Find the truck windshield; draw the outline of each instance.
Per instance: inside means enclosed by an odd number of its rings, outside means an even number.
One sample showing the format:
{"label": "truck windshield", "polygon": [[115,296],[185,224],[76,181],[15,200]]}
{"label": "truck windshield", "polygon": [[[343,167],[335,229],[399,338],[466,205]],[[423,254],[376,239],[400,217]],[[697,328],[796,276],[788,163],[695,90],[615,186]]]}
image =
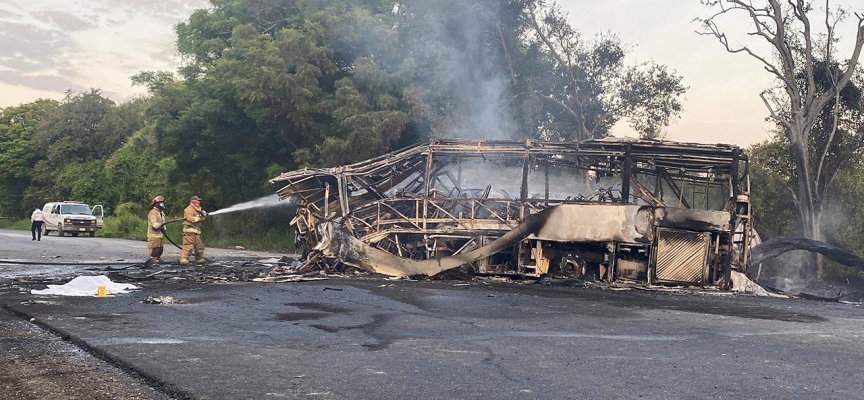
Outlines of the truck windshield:
{"label": "truck windshield", "polygon": [[61,214],[84,215],[92,215],[90,208],[84,204],[65,204],[61,206]]}

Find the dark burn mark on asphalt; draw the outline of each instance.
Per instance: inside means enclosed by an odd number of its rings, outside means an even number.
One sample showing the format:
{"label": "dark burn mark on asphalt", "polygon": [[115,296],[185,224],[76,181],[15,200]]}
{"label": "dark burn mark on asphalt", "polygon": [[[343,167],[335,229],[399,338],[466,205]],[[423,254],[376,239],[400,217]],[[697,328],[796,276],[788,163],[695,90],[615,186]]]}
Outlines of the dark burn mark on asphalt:
{"label": "dark burn mark on asphalt", "polygon": [[[756,299],[743,297],[721,298],[710,296],[701,296],[696,293],[680,293],[629,291],[616,292],[600,289],[560,286],[545,284],[490,284],[459,289],[478,292],[482,297],[476,299],[478,308],[488,316],[498,315],[502,318],[523,318],[518,312],[495,312],[502,307],[513,308],[510,304],[496,300],[489,302],[485,300],[489,292],[498,294],[504,292],[514,295],[554,299],[559,306],[572,301],[571,311],[575,314],[614,318],[630,317],[640,310],[666,310],[751,319],[804,323],[817,323],[827,321],[827,317],[780,308],[783,301],[779,300],[776,307],[752,304]],[[392,288],[384,288],[372,287],[368,288],[372,293],[429,311],[435,312],[442,306],[430,303],[430,298],[437,292],[455,290],[451,287],[420,282]],[[761,302],[770,302],[770,299],[757,299]],[[469,309],[460,309],[464,313]]]}
{"label": "dark burn mark on asphalt", "polygon": [[760,305],[743,304],[735,299],[721,299],[686,293],[675,294],[661,293],[607,293],[599,292],[603,294],[607,303],[617,308],[649,309],[688,312],[751,319],[772,320],[788,322],[815,323],[827,321],[827,319],[821,316]]}
{"label": "dark burn mark on asphalt", "polygon": [[319,303],[311,302],[296,302],[294,303],[284,303],[284,305],[291,306],[301,309],[311,310],[329,313],[346,314],[350,313],[352,311],[349,309],[330,304]]}
{"label": "dark burn mark on asphalt", "polygon": [[317,324],[310,324],[310,328],[311,327],[330,333],[337,333],[342,330],[352,329],[355,327],[339,327],[329,326]]}
{"label": "dark burn mark on asphalt", "polygon": [[183,304],[197,304],[212,301],[220,300],[223,298],[219,297],[212,296],[210,297],[201,297],[183,298],[175,299],[176,303]]}
{"label": "dark burn mark on asphalt", "polygon": [[111,322],[115,320],[127,316],[124,314],[80,314],[82,315],[73,316],[73,318],[85,318],[89,320],[101,322]]}
{"label": "dark burn mark on asphalt", "polygon": [[785,310],[761,306],[734,305],[730,307],[708,307],[689,304],[682,306],[665,307],[665,308],[680,311],[711,314],[751,319],[774,320],[788,322],[811,323],[817,323],[827,321],[827,319],[821,316],[804,313],[798,313]]}
{"label": "dark burn mark on asphalt", "polygon": [[274,319],[282,321],[294,321],[311,320],[320,319],[329,315],[327,313],[317,312],[297,312],[293,313],[275,313]]}
{"label": "dark burn mark on asphalt", "polygon": [[374,314],[370,322],[364,324],[348,326],[331,326],[319,324],[312,324],[309,326],[329,333],[337,333],[341,331],[352,330],[360,330],[367,336],[376,340],[378,342],[363,344],[362,346],[371,351],[383,350],[389,347],[395,340],[395,338],[382,332],[382,328],[391,320],[394,318],[394,315],[388,314]]}
{"label": "dark burn mark on asphalt", "polygon": [[[710,296],[701,296],[696,293],[681,292],[677,293],[625,291],[615,292],[599,289],[563,287],[544,285],[507,285],[507,290],[514,293],[546,298],[571,299],[580,304],[585,301],[593,303],[603,303],[608,306],[598,308],[610,317],[614,317],[624,309],[638,310],[643,309],[665,310],[698,313],[751,319],[774,320],[787,322],[814,323],[828,321],[824,317],[817,315],[761,305],[746,304],[756,299],[748,298],[721,298]],[[763,302],[769,299],[758,299]]]}
{"label": "dark burn mark on asphalt", "polygon": [[391,343],[392,345],[392,341],[381,341],[377,343],[367,344],[363,344],[362,346],[370,351],[375,351],[382,350],[388,348]]}
{"label": "dark burn mark on asphalt", "polygon": [[377,340],[377,343],[367,344],[362,345],[369,350],[374,351],[386,349],[391,344],[395,341],[395,339],[380,332],[381,328],[394,318],[394,315],[388,314],[374,314],[371,322],[357,326],[364,334]]}
{"label": "dark burn mark on asphalt", "polygon": [[[284,303],[284,305],[294,307],[303,310],[314,310],[312,311],[293,312],[283,313],[275,313],[275,319],[282,321],[293,321],[312,320],[324,318],[331,314],[348,314],[352,310],[334,305],[321,303],[309,302],[297,302],[293,303]],[[323,329],[319,326],[312,326],[316,328]]]}

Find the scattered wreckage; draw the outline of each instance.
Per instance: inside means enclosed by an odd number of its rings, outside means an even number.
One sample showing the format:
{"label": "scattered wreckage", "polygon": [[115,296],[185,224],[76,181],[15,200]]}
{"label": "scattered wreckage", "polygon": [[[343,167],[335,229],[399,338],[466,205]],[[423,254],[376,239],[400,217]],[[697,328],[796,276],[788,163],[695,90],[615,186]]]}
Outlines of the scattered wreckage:
{"label": "scattered wreckage", "polygon": [[759,240],[752,228],[748,160],[739,147],[724,144],[710,145],[662,141],[607,138],[577,142],[437,140],[350,165],[324,169],[305,169],[281,174],[270,182],[286,185],[277,191],[280,199],[294,198],[299,207],[292,223],[296,228],[296,243],[308,250],[307,264],[336,262],[389,276],[433,275],[463,266],[474,273],[533,276],[563,275],[609,282],[620,281],[730,288],[733,271],[746,273],[752,245]]}

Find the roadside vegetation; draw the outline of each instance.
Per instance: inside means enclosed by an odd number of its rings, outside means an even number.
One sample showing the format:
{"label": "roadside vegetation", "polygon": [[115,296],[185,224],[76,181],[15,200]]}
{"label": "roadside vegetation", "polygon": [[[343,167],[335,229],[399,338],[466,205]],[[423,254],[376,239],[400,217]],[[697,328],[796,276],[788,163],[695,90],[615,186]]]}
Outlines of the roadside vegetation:
{"label": "roadside vegetation", "polygon": [[0,228],[7,229],[30,230],[31,224],[29,219],[4,218],[0,218]]}

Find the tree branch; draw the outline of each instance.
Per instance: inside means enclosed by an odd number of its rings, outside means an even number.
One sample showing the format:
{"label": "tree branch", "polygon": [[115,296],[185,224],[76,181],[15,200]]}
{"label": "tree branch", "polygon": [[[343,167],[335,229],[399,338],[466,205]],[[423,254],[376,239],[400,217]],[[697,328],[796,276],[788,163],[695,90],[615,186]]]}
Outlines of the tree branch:
{"label": "tree branch", "polygon": [[511,83],[512,86],[515,86],[518,82],[512,63],[512,59],[508,48],[506,42],[501,25],[500,20],[496,20],[496,28],[498,32],[499,36],[499,42],[505,55],[505,59],[507,63],[506,67],[508,70]]}
{"label": "tree branch", "polygon": [[[833,142],[838,125],[840,102],[840,90],[834,90],[836,93],[834,108],[833,112],[834,118],[833,125],[819,162],[815,179],[816,192],[821,198],[820,185],[823,167],[829,151]],[[822,187],[822,191],[827,191],[829,186],[827,184]],[[834,83],[832,78],[832,80],[832,86]]]}
{"label": "tree branch", "polygon": [[[836,81],[835,90],[839,90],[836,88],[843,88],[851,79],[855,72],[860,55],[862,51],[862,46],[864,46],[864,15],[860,15],[856,12],[855,15],[858,19],[856,36],[856,40],[854,46],[853,51],[845,70]],[[835,94],[831,91],[827,91],[817,98],[814,102],[814,107],[816,106],[823,107]]]}
{"label": "tree branch", "polygon": [[760,97],[768,110],[769,110],[770,116],[779,123],[786,128],[791,131],[792,127],[790,123],[785,119],[780,117],[771,105],[765,94],[764,90],[760,95]]}
{"label": "tree branch", "polygon": [[[816,86],[814,74],[814,66],[811,26],[807,13],[806,5],[804,4],[804,0],[795,0],[794,4],[792,0],[788,0],[789,4],[793,7],[793,11],[797,19],[802,22],[804,29],[802,33],[805,44],[805,49],[804,53],[805,59],[805,70],[808,82],[808,89],[806,94],[809,99],[815,98],[816,94]],[[825,14],[829,14],[828,9]],[[807,110],[808,114],[812,110]]]}
{"label": "tree branch", "polygon": [[[705,36],[714,36],[723,45],[727,52],[735,54],[744,52],[761,62],[766,70],[782,81],[788,86],[791,85],[795,85],[794,78],[791,80],[786,77],[776,66],[763,57],[755,53],[748,46],[742,46],[738,48],[733,48],[731,47],[725,34],[720,32],[717,26],[711,19],[702,21],[705,28],[709,30],[709,32],[696,32],[697,34]],[[763,36],[767,40],[773,44],[774,43],[774,39],[767,36]]]}

